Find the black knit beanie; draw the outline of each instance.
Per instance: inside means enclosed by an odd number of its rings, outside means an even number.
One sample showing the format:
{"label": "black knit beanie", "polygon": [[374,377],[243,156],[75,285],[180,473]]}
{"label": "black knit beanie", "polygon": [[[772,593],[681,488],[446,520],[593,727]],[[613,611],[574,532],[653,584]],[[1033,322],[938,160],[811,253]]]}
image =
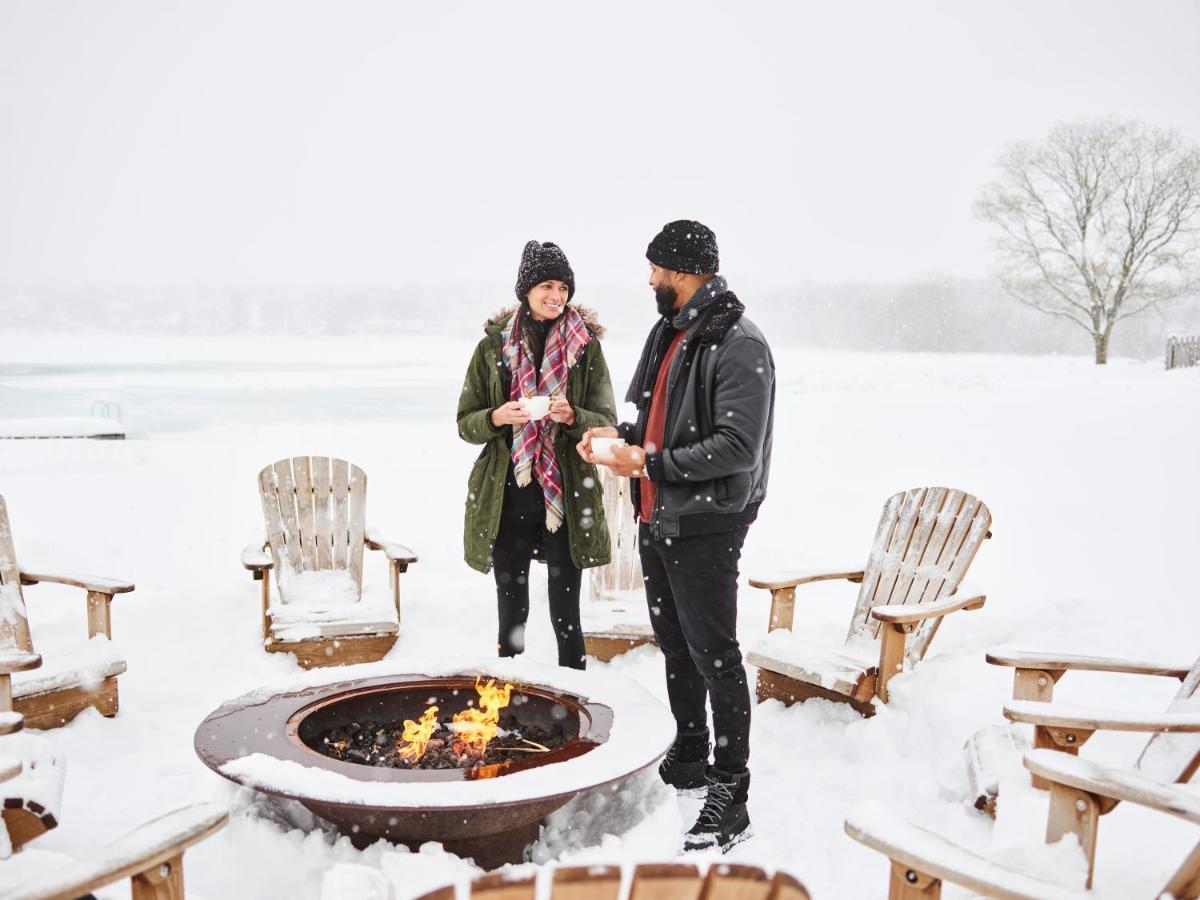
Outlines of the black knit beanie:
{"label": "black knit beanie", "polygon": [[574,273],[564,253],[559,246],[551,242],[541,243],[532,239],[524,246],[515,287],[516,294],[519,300],[525,301],[530,290],[536,285],[548,280],[559,280],[568,286],[568,301],[572,298],[575,290]]}
{"label": "black knit beanie", "polygon": [[660,267],[674,271],[695,274],[711,274],[719,271],[719,256],[716,238],[713,231],[698,221],[688,220],[677,220],[664,226],[649,244],[646,255],[650,262]]}

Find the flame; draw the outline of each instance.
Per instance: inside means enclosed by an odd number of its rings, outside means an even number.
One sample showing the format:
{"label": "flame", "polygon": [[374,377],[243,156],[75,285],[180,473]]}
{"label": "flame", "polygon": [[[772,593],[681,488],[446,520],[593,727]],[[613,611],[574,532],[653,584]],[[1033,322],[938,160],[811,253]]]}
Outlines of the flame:
{"label": "flame", "polygon": [[429,739],[438,726],[437,720],[438,706],[430,706],[425,710],[419,721],[405,720],[402,738],[403,743],[398,747],[398,755],[403,759],[411,764],[416,762],[424,755]]}
{"label": "flame", "polygon": [[503,687],[497,688],[495,679],[490,679],[482,686],[478,677],[475,687],[479,695],[478,707],[465,709],[453,716],[453,726],[456,733],[456,739],[453,746],[460,756],[469,754],[478,758],[482,758],[488,744],[497,734],[500,710],[508,705],[513,685],[506,682]]}

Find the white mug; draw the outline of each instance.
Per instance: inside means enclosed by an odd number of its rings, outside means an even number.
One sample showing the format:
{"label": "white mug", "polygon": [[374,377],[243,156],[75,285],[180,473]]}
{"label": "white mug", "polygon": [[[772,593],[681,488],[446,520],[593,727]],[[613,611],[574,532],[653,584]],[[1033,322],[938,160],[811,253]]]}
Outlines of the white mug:
{"label": "white mug", "polygon": [[548,414],[551,400],[550,396],[533,396],[521,398],[520,402],[522,406],[529,415],[532,421],[539,420]]}
{"label": "white mug", "polygon": [[613,449],[617,447],[623,447],[627,444],[623,439],[607,437],[593,437],[591,441],[591,450],[593,459],[599,462],[613,462]]}

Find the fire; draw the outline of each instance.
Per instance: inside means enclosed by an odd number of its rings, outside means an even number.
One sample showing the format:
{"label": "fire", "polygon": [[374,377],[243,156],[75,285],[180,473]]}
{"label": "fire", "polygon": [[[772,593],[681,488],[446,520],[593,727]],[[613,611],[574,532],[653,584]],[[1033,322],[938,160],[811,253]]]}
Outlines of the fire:
{"label": "fire", "polygon": [[[513,687],[509,682],[498,688],[494,678],[481,685],[481,678],[477,678],[475,688],[479,695],[478,706],[457,713],[448,727],[455,733],[451,746],[459,758],[471,756],[481,760],[489,743],[496,735],[501,710],[508,705]],[[418,721],[405,720],[401,743],[397,747],[398,756],[410,764],[414,764],[422,758],[434,732],[439,728],[437,706],[429,706]]]}
{"label": "fire", "polygon": [[410,763],[414,763],[422,757],[432,734],[438,727],[437,719],[438,707],[430,705],[422,715],[419,721],[405,720],[402,738],[403,743],[398,747],[398,753],[400,757]]}
{"label": "fire", "polygon": [[488,744],[495,736],[498,729],[500,710],[508,705],[513,685],[506,683],[502,688],[496,688],[496,679],[489,679],[486,685],[481,686],[478,677],[475,686],[479,696],[479,708],[468,708],[456,714],[453,718],[453,726],[457,736],[454,747],[460,756],[469,754],[481,759]]}

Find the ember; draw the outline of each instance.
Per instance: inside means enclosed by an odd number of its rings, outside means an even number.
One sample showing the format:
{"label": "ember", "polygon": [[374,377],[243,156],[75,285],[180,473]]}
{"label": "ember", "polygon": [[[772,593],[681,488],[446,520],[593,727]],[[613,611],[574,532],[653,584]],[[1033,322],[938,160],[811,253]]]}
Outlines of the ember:
{"label": "ember", "polygon": [[510,683],[498,688],[493,678],[483,685],[477,680],[475,687],[479,695],[478,707],[469,707],[454,715],[452,721],[438,723],[438,706],[429,706],[418,721],[408,719],[403,722],[366,720],[334,726],[318,739],[316,749],[332,758],[360,764],[397,768],[442,769],[469,769],[506,763],[525,754],[548,752],[568,739],[563,729],[552,724],[548,728],[520,721],[511,713],[500,713],[507,707],[513,687]]}

